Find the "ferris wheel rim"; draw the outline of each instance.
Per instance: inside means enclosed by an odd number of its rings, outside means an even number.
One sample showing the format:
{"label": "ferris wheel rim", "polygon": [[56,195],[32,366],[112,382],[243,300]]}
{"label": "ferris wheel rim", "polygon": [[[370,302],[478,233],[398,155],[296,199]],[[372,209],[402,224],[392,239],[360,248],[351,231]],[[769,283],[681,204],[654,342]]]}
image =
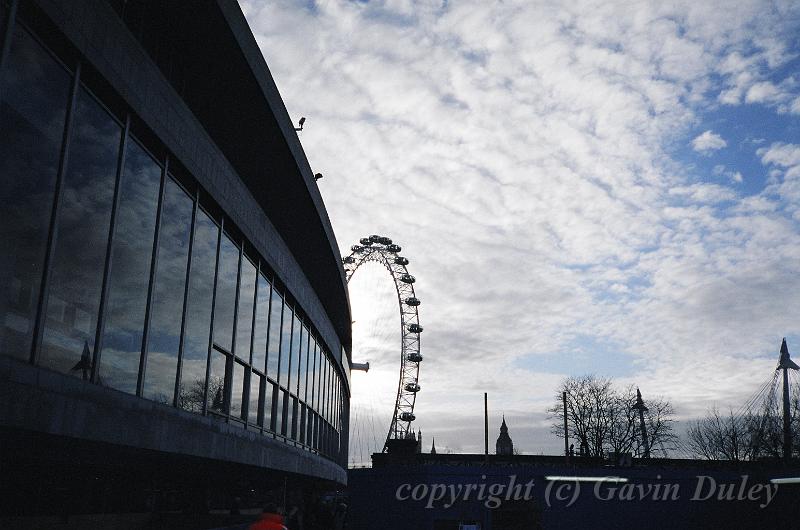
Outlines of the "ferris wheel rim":
{"label": "ferris wheel rim", "polygon": [[352,245],[350,254],[342,259],[346,274],[346,280],[348,284],[358,268],[369,262],[379,263],[388,270],[394,282],[400,310],[401,340],[401,355],[400,374],[392,419],[382,452],[387,451],[390,440],[408,438],[411,431],[411,424],[416,418],[414,411],[417,393],[421,390],[419,383],[419,365],[422,359],[420,335],[423,329],[419,322],[419,300],[416,296],[414,285],[415,279],[408,271],[408,259],[400,255],[401,248],[386,237],[375,235],[360,239],[361,245]]}

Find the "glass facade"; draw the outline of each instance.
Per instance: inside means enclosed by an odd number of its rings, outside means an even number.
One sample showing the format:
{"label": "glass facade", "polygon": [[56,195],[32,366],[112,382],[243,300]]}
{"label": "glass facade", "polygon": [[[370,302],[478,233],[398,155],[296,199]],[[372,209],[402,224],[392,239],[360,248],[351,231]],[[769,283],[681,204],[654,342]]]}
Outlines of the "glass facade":
{"label": "glass facade", "polygon": [[0,347],[5,354],[25,359],[30,356],[46,251],[49,226],[59,165],[72,77],[27,31],[17,26],[12,35],[11,47],[14,52],[8,56],[0,83],[0,130],[14,133],[3,132],[0,146],[0,205],[7,216],[15,221],[0,224],[0,276],[3,280],[0,292]]}
{"label": "glass facade", "polygon": [[[114,227],[109,276],[108,301],[100,359],[100,380],[106,385],[131,393],[136,393],[141,354],[145,315],[162,169],[154,159],[134,141],[129,141],[125,153],[125,159],[118,185],[119,195],[117,210],[113,221]],[[171,396],[164,395],[154,396],[157,400],[172,403]]]}
{"label": "glass facade", "polygon": [[132,125],[136,116],[117,115],[103,102],[109,91],[81,78],[81,64],[63,65],[20,21],[13,28],[7,57],[0,74],[0,202],[15,221],[0,228],[2,288],[0,299],[0,352],[86,381],[238,425],[335,458],[339,457],[338,427],[327,410],[342,407],[340,394],[330,390],[340,383],[331,352],[324,346],[312,324],[271,271],[193,179],[174,167],[163,146],[145,142]]}
{"label": "glass facade", "polygon": [[174,402],[181,342],[181,332],[183,324],[183,310],[186,290],[179,287],[185,284],[188,270],[193,204],[191,197],[171,178],[166,177],[165,181],[157,256],[157,263],[154,281],[148,342],[145,346],[147,354],[143,394],[150,399],[170,404]]}

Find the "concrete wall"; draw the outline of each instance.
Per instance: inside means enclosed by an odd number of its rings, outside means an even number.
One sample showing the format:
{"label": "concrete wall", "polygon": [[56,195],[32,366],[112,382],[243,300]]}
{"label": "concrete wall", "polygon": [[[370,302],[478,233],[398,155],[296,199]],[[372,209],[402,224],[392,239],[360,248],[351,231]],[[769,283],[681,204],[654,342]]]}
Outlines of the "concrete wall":
{"label": "concrete wall", "polygon": [[2,386],[3,405],[0,409],[0,425],[8,427],[159,451],[232,462],[316,477],[341,483],[346,483],[346,471],[330,460],[281,440],[211,418],[184,411],[48,370],[38,368],[17,360],[0,356],[0,379]]}

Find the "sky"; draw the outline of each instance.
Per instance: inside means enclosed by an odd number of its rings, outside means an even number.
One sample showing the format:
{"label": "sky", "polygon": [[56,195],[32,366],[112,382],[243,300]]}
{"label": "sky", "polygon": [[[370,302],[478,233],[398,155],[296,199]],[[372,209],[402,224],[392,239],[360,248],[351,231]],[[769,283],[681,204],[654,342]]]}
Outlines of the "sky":
{"label": "sky", "polygon": [[[738,409],[775,370],[782,336],[800,354],[800,4],[791,1],[657,2],[418,1],[392,0],[368,2],[243,0],[241,5],[293,120],[307,117],[300,139],[313,171],[325,175],[318,183],[343,256],[360,237],[378,233],[392,238],[409,258],[424,327],[416,426],[422,430],[426,450],[435,436],[437,451],[482,452],[483,393],[488,391],[492,447],[503,413],[516,447],[526,454],[558,454],[564,443],[551,433],[547,412],[564,377],[591,374],[613,378],[621,386],[636,384],[644,395],[670,399],[681,422],[703,415],[710,406]],[[371,361],[373,369],[353,376],[351,461],[358,461],[386,436],[397,384],[400,339],[397,301],[388,273],[375,266],[358,270],[349,288],[354,321],[353,361]]]}

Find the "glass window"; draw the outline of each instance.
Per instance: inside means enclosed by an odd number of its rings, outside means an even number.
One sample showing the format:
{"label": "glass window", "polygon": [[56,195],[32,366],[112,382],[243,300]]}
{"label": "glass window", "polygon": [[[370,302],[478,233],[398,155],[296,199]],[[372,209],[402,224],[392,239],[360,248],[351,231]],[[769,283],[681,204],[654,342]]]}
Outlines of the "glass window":
{"label": "glass window", "polygon": [[323,391],[324,391],[325,361],[324,352],[320,346],[318,353],[317,376],[317,389],[316,408],[316,412],[321,415],[323,409],[324,397]]}
{"label": "glass window", "polygon": [[201,412],[203,407],[206,379],[206,369],[209,350],[213,290],[219,227],[202,209],[197,208],[192,246],[191,265],[187,303],[183,355],[181,364],[179,406],[185,410]]}
{"label": "glass window", "polygon": [[276,390],[276,386],[266,380],[264,394],[265,398],[264,405],[264,420],[263,424],[265,428],[275,432],[275,426],[273,422],[274,416],[273,406],[276,401],[274,398],[274,393]]}
{"label": "glass window", "polygon": [[189,244],[193,206],[193,201],[174,180],[167,178],[165,182],[165,188],[159,232],[158,259],[154,283],[149,336],[147,348],[147,362],[145,372],[143,395],[151,399],[161,400],[162,395],[166,403],[173,403],[173,398],[180,338],[187,265],[189,256]]}
{"label": "glass window", "polygon": [[237,280],[239,268],[239,249],[224,232],[220,246],[219,267],[214,317],[214,342],[228,352],[232,351],[233,328]]}
{"label": "glass window", "polygon": [[263,376],[258,375],[256,372],[251,372],[250,379],[250,388],[248,406],[248,420],[250,424],[261,425],[262,421],[261,419],[262,415],[259,408],[259,398],[263,384]]}
{"label": "glass window", "polygon": [[270,313],[269,332],[268,354],[267,365],[267,373],[273,380],[278,381],[278,372],[280,361],[280,357],[283,302],[282,297],[273,286],[271,297]]}
{"label": "glass window", "polygon": [[338,432],[338,419],[340,403],[340,389],[338,372],[334,372],[334,400],[333,423],[334,427]]}
{"label": "glass window", "polygon": [[299,372],[299,380],[298,395],[299,399],[306,401],[307,399],[306,393],[309,358],[309,332],[308,328],[304,326],[303,329],[301,347],[302,353]]}
{"label": "glass window", "polygon": [[315,407],[316,394],[315,390],[318,355],[317,344],[315,339],[312,335],[310,338],[309,349],[310,353],[309,360],[308,387],[307,394],[307,400],[309,405],[313,410]]}
{"label": "glass window", "polygon": [[293,316],[293,312],[291,308],[288,304],[284,304],[281,331],[281,349],[279,373],[279,382],[282,387],[286,389],[290,389],[291,351],[291,339]]}
{"label": "glass window", "polygon": [[208,411],[224,414],[228,410],[226,392],[226,386],[225,377],[227,356],[218,350],[214,349],[211,356],[211,361],[209,369],[208,395]]}
{"label": "glass window", "polygon": [[267,342],[269,326],[269,313],[271,286],[269,282],[263,274],[258,274],[258,280],[255,324],[254,322],[253,345],[252,364],[253,368],[263,373],[266,371],[266,362]]}
{"label": "glass window", "polygon": [[288,407],[288,415],[287,422],[288,426],[287,431],[287,435],[292,439],[297,439],[297,430],[296,426],[297,414],[297,400],[295,396],[290,396]]}
{"label": "glass window", "polygon": [[[131,139],[127,144],[123,171],[120,179],[119,202],[116,217],[103,343],[100,358],[100,377],[103,384],[130,393],[136,393],[150,274],[158,199],[162,169],[156,161],[137,143]],[[172,403],[172,389],[162,395],[154,396],[159,402]]]}
{"label": "glass window", "polygon": [[292,393],[299,396],[299,379],[300,367],[302,364],[302,354],[301,347],[303,340],[302,334],[303,326],[297,314],[295,314],[293,322],[292,337],[292,345],[291,388]]}
{"label": "glass window", "polygon": [[245,380],[244,382],[245,368],[243,364],[234,361],[233,364],[231,394],[230,415],[238,419],[245,419],[244,414],[244,409],[243,404],[244,402]]}
{"label": "glass window", "polygon": [[335,423],[337,431],[341,430],[340,429],[340,424],[339,426],[341,407],[341,389],[342,391],[341,385],[338,380],[338,376],[337,375],[336,396]]}
{"label": "glass window", "polygon": [[276,428],[279,433],[285,436],[287,424],[286,420],[287,416],[287,411],[288,395],[282,388],[279,392],[279,395],[276,413],[277,415],[277,423]]}
{"label": "glass window", "polygon": [[319,448],[319,416],[315,413],[312,418],[312,447],[318,450]]}
{"label": "glass window", "polygon": [[327,404],[327,359],[323,351],[321,355],[321,363],[322,371],[321,375],[320,392],[320,400],[318,412],[322,418],[325,418],[325,411]]}
{"label": "glass window", "polygon": [[70,86],[70,75],[18,24],[13,33],[10,52],[0,80],[0,129],[2,136],[0,143],[0,206],[6,218],[14,221],[0,224],[0,279],[0,342],[3,354],[25,359],[29,358],[47,240]]}
{"label": "glass window", "polygon": [[313,448],[314,443],[313,438],[313,433],[314,415],[312,409],[308,406],[306,409],[306,436],[305,443]]}
{"label": "glass window", "polygon": [[302,402],[297,398],[296,417],[296,438],[299,442],[303,443],[305,439],[304,432],[305,419],[304,406]]}
{"label": "glass window", "polygon": [[90,374],[105,260],[121,133],[121,127],[85,89],[78,90],[68,167],[64,178],[58,222],[58,235],[54,243],[51,283],[41,350],[40,363],[44,366],[86,379]]}
{"label": "glass window", "polygon": [[322,402],[322,407],[320,411],[320,414],[323,420],[327,421],[327,412],[329,401],[329,365],[326,356],[323,359],[323,365],[324,371],[323,375]]}
{"label": "glass window", "polygon": [[332,398],[331,423],[334,429],[336,429],[336,416],[338,405],[338,386],[336,383],[337,376],[334,372],[334,379],[333,383]]}
{"label": "glass window", "polygon": [[326,421],[330,424],[332,421],[333,397],[333,376],[334,372],[333,367],[331,362],[329,360],[328,365],[327,392],[326,395],[327,402],[326,409]]}
{"label": "glass window", "polygon": [[239,299],[239,305],[237,317],[236,345],[235,350],[236,356],[248,363],[250,362],[251,343],[254,312],[255,292],[257,276],[257,272],[256,268],[250,260],[245,257],[242,260]]}

